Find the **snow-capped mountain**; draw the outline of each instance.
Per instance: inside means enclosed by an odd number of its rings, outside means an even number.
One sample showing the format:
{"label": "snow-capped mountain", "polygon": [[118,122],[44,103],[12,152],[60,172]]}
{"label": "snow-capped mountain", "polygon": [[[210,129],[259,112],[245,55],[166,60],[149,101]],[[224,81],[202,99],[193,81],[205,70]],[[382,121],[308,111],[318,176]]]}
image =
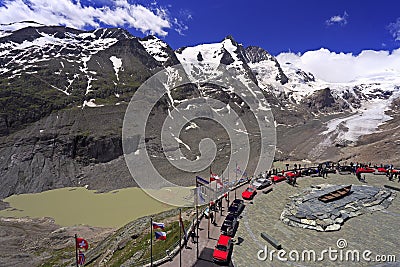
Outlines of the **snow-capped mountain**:
{"label": "snow-capped mountain", "polygon": [[[220,63],[232,64],[233,68],[241,68],[244,76],[251,77],[265,93],[269,97],[278,125],[285,127],[291,127],[298,124],[328,116],[332,119],[323,119],[321,130],[318,135],[322,139],[311,150],[308,156],[314,158],[322,156],[325,150],[331,147],[353,145],[363,136],[378,132],[378,127],[393,118],[386,114],[391,108],[392,102],[400,96],[400,73],[389,71],[366,77],[361,77],[349,83],[332,83],[317,79],[311,72],[306,72],[289,62],[280,62],[266,51],[259,47],[250,46],[245,49],[231,38],[226,38],[221,43],[204,44],[193,47],[187,47],[177,50],[177,56],[181,63],[187,64],[186,70],[189,74],[193,72],[197,73],[200,68],[204,72],[213,73]],[[249,68],[253,74],[248,75]]]}
{"label": "snow-capped mountain", "polygon": [[[6,97],[18,93],[20,99],[10,98],[3,108],[8,111],[0,120],[0,124],[6,126],[3,132],[7,132],[7,128],[34,121],[44,116],[53,110],[73,106],[96,106],[95,99],[113,98],[106,101],[115,104],[125,100],[129,101],[130,96],[125,98],[124,94],[129,94],[158,69],[178,62],[172,49],[166,44],[154,37],[140,39],[121,29],[100,29],[87,32],[59,26],[47,27],[29,23],[29,27],[16,30],[0,38],[0,81],[3,87],[2,95]],[[159,55],[154,50],[155,45],[162,45]]]}
{"label": "snow-capped mountain", "polygon": [[[18,24],[0,25],[0,137],[1,141],[0,156],[0,175],[3,179],[0,185],[0,197],[15,193],[36,192],[52,188],[82,184],[102,190],[119,188],[133,184],[127,169],[122,159],[121,128],[126,106],[139,86],[152,75],[163,69],[170,71],[172,66],[181,63],[189,79],[196,80],[198,73],[217,75],[221,64],[236,72],[236,78],[251,91],[253,84],[258,85],[272,110],[276,122],[278,146],[275,159],[315,160],[331,159],[372,160],[372,156],[385,157],[400,161],[400,154],[390,144],[400,144],[398,133],[400,118],[399,105],[400,83],[400,74],[392,71],[361,77],[349,83],[328,83],[288,62],[281,62],[262,48],[253,46],[245,48],[229,35],[220,42],[180,48],[174,51],[165,41],[153,36],[138,38],[121,29],[99,29],[92,31],[84,31],[58,26],[44,26],[29,21]],[[232,88],[193,83],[170,90],[154,108],[146,145],[152,158],[161,161],[165,155],[160,146],[159,130],[165,118],[174,106],[199,95],[217,99],[226,104],[225,110],[233,109],[247,121],[251,121],[251,112]],[[181,136],[173,136],[189,158],[196,159],[199,153],[197,139],[215,135],[221,166],[228,156],[226,131],[209,121],[201,120],[187,124]],[[183,176],[161,165],[161,169],[176,179]],[[109,183],[109,172],[119,173],[116,183]],[[382,155],[381,148],[391,152]],[[371,148],[377,151],[371,156]],[[171,71],[171,81],[175,74]]]}

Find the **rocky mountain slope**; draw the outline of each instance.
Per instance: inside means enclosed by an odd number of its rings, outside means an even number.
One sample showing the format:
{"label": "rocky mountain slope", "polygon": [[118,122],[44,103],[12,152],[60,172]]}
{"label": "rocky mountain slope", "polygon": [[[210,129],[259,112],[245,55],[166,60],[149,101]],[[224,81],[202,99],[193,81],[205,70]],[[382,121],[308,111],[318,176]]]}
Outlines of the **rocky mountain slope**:
{"label": "rocky mountain slope", "polygon": [[[54,188],[79,185],[101,190],[108,190],[135,185],[124,162],[121,141],[122,122],[127,105],[139,86],[152,75],[179,63],[183,64],[187,76],[192,79],[200,72],[212,75],[223,65],[240,73],[237,78],[244,84],[254,83],[260,87],[272,110],[277,128],[277,142],[276,159],[315,160],[336,159],[378,161],[383,154],[370,155],[371,148],[379,151],[385,146],[386,160],[399,160],[397,129],[398,125],[398,101],[400,82],[398,73],[389,72],[359,79],[350,83],[327,83],[289,63],[281,62],[262,48],[252,46],[245,48],[229,36],[218,43],[179,48],[175,51],[165,42],[153,36],[138,38],[121,29],[99,29],[92,31],[83,31],[69,28],[29,24],[15,32],[2,30],[0,40],[0,160],[0,199],[16,193],[37,192]],[[172,181],[185,185],[192,184],[192,174],[171,169],[161,148],[160,128],[174,106],[200,95],[219,100],[227,105],[222,112],[232,109],[241,116],[251,130],[254,117],[242,100],[229,89],[218,86],[191,83],[171,90],[169,95],[165,95],[153,109],[146,135],[146,146],[159,171]],[[199,156],[198,142],[203,138],[213,136],[218,150],[215,169],[222,169],[230,154],[229,139],[225,130],[214,122],[204,119],[196,119],[179,135],[180,147],[187,158],[194,159]],[[258,153],[257,138],[252,137],[252,157]]]}

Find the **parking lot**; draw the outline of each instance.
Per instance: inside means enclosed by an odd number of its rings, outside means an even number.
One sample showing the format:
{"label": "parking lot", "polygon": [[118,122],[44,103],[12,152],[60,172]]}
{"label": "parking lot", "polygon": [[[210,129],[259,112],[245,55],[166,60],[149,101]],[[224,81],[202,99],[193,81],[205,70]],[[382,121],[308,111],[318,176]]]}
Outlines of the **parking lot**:
{"label": "parking lot", "polygon": [[[366,214],[352,218],[344,223],[341,230],[333,232],[319,232],[312,230],[288,226],[281,222],[280,216],[286,204],[290,201],[289,196],[299,193],[306,187],[319,184],[364,184],[377,186],[390,185],[400,187],[400,183],[388,181],[387,177],[383,175],[366,174],[366,184],[360,181],[353,175],[329,174],[327,178],[317,177],[301,177],[297,180],[298,186],[294,187],[283,181],[272,186],[274,190],[266,194],[258,193],[252,202],[247,201],[247,205],[242,215],[236,237],[243,242],[234,246],[232,261],[235,266],[369,266],[398,266],[400,259],[400,242],[398,238],[400,232],[399,228],[400,222],[400,202],[398,194],[388,209]],[[320,261],[307,260],[303,261],[280,261],[276,256],[271,261],[270,257],[264,260],[259,260],[257,255],[260,250],[265,250],[266,244],[269,252],[274,248],[259,235],[264,232],[281,243],[284,252],[314,250],[319,256],[323,250],[331,248],[338,250],[337,243],[339,239],[346,240],[347,246],[342,252],[350,250],[371,251],[370,261],[350,262],[343,259],[331,260],[327,257]],[[388,262],[390,255],[396,255],[397,263],[377,261],[384,259]],[[260,256],[266,256],[262,252]],[[374,256],[384,256],[379,258]]]}

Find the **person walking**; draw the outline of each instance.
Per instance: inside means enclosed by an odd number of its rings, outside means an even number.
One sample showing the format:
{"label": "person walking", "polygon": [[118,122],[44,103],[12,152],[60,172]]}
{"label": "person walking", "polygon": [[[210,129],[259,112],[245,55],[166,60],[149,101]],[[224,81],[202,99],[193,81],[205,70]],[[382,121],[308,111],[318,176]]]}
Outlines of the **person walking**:
{"label": "person walking", "polygon": [[193,229],[190,236],[191,236],[192,243],[196,243],[195,237],[196,238],[197,237],[194,229]]}
{"label": "person walking", "polygon": [[215,218],[213,212],[210,212],[210,220],[213,225],[215,225]]}

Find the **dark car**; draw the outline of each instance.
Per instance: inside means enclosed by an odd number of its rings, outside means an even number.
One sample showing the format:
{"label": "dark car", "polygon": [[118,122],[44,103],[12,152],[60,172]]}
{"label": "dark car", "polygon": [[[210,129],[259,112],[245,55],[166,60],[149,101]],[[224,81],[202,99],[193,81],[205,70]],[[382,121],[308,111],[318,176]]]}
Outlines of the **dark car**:
{"label": "dark car", "polygon": [[240,215],[240,214],[243,210],[245,206],[244,201],[240,199],[235,199],[231,204],[228,209],[228,212],[236,216]]}
{"label": "dark car", "polygon": [[232,214],[228,214],[225,219],[221,227],[221,234],[228,236],[233,237],[236,231],[238,226],[238,222],[237,217]]}
{"label": "dark car", "polygon": [[340,175],[351,174],[353,172],[353,168],[350,166],[340,166],[338,171]]}
{"label": "dark car", "polygon": [[309,176],[318,174],[318,170],[314,168],[306,168],[302,170],[301,169],[301,174],[304,176]]}
{"label": "dark car", "polygon": [[216,246],[213,253],[213,261],[216,262],[221,263],[225,263],[229,262],[229,258],[231,253],[232,247],[232,241],[231,237],[224,235],[220,235]]}

